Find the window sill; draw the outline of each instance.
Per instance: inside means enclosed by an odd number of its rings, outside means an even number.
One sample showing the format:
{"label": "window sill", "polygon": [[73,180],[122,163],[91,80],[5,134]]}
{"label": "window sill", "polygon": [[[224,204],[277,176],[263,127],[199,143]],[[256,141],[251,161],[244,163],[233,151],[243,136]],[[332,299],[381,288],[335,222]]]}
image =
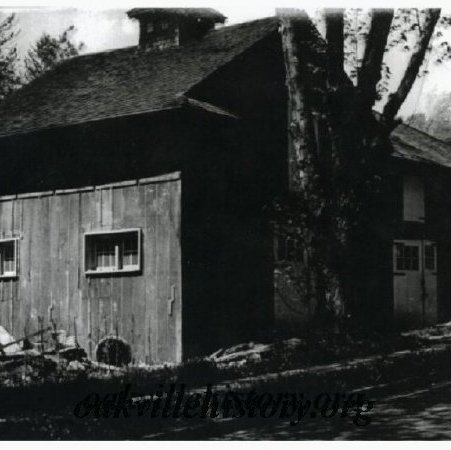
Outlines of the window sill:
{"label": "window sill", "polygon": [[0,280],[11,279],[13,279],[18,278],[18,274],[14,273],[10,273],[12,274],[6,274],[0,275]]}
{"label": "window sill", "polygon": [[426,222],[425,218],[403,218],[403,222],[410,223],[425,224]]}
{"label": "window sill", "polygon": [[94,276],[115,275],[139,273],[141,271],[140,267],[136,266],[136,267],[120,269],[98,270],[86,270],[85,273],[86,276]]}

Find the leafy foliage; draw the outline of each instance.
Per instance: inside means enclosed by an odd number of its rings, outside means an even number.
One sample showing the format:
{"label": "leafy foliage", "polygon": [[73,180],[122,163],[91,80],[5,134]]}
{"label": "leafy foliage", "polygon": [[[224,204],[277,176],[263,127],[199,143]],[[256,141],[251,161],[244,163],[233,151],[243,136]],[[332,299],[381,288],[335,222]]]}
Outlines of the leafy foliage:
{"label": "leafy foliage", "polygon": [[78,55],[85,45],[82,43],[75,44],[72,40],[72,35],[75,31],[75,27],[71,26],[58,36],[54,38],[45,32],[30,49],[24,59],[22,66],[18,53],[16,39],[19,34],[17,20],[15,14],[10,14],[3,19],[0,23],[0,102],[13,91],[27,83],[38,77],[64,59]]}
{"label": "leafy foliage", "polygon": [[59,62],[70,57],[77,56],[84,46],[83,43],[76,44],[71,41],[71,35],[75,30],[75,26],[69,26],[62,34],[57,37],[53,37],[46,33],[41,36],[33,47],[28,52],[24,61],[25,67],[24,79],[29,82],[51,69]]}
{"label": "leafy foliage", "polygon": [[[346,72],[355,84],[358,78],[358,72],[362,63],[362,57],[369,31],[372,11],[354,8],[345,10],[344,17],[344,42],[345,46],[344,55]],[[415,48],[419,36],[423,33],[426,11],[413,8],[401,8],[396,10],[392,22],[385,53],[394,52],[410,53]],[[427,67],[430,61],[434,64],[441,64],[451,59],[451,46],[447,39],[446,30],[449,30],[451,23],[451,16],[442,15],[439,20],[432,40],[429,45],[422,69],[417,73],[420,77],[425,75],[429,72]],[[389,93],[390,84],[394,71],[384,62],[381,68],[381,80],[377,86],[378,90],[377,101]]]}
{"label": "leafy foliage", "polygon": [[14,13],[4,18],[0,23],[0,101],[13,90],[20,86],[20,77],[18,71],[18,59],[17,48],[15,44],[15,39],[19,33],[16,29],[16,19]]}

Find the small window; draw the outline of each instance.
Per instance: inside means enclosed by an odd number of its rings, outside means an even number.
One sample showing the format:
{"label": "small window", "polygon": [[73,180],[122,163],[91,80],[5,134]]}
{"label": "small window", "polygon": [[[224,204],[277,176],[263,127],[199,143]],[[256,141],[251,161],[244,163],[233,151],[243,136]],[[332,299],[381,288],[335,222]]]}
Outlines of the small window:
{"label": "small window", "polygon": [[165,21],[164,21],[162,22],[161,23],[161,30],[167,30],[169,27],[169,23]]}
{"label": "small window", "polygon": [[396,270],[405,271],[419,271],[419,246],[415,245],[396,244]]}
{"label": "small window", "polygon": [[415,176],[403,176],[403,220],[408,221],[425,222],[425,211],[424,188],[423,180],[419,177]]}
{"label": "small window", "polygon": [[136,272],[140,270],[141,252],[140,229],[129,229],[108,232],[94,233],[89,233],[85,234],[85,272],[88,274],[100,274],[130,272]]}
{"label": "small window", "polygon": [[146,28],[147,33],[152,33],[154,30],[154,26],[152,22],[148,22],[150,23],[147,23]]}
{"label": "small window", "polygon": [[425,268],[426,270],[435,271],[436,269],[436,249],[434,245],[425,245]]}
{"label": "small window", "polygon": [[17,277],[17,255],[18,239],[9,239],[5,240],[0,240],[0,278]]}

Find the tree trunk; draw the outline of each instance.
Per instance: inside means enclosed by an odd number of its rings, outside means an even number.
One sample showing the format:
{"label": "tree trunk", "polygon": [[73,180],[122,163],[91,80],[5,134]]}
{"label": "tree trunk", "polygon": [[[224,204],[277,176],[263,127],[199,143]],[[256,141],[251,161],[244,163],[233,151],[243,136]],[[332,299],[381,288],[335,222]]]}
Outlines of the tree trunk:
{"label": "tree trunk", "polygon": [[[291,179],[290,187],[296,193],[297,201],[293,213],[296,217],[294,221],[301,231],[303,245],[311,255],[308,269],[312,278],[312,296],[316,301],[317,323],[330,323],[332,318],[341,314],[342,309],[341,286],[335,263],[337,257],[334,230],[334,203],[329,199],[331,191],[330,184],[335,159],[333,153],[334,146],[330,134],[330,124],[328,99],[331,86],[328,80],[328,72],[331,67],[327,52],[327,46],[306,14],[300,13],[294,16],[282,17],[282,43],[285,57],[286,79],[288,93],[289,157]],[[331,57],[343,61],[338,46]],[[334,67],[335,74],[341,71]],[[337,36],[340,27],[336,26]],[[338,20],[333,23],[337,25]]]}
{"label": "tree trunk", "polygon": [[295,17],[291,16],[282,16],[281,21],[281,33],[286,73],[286,83],[288,94],[288,128],[290,137],[289,142],[289,171],[290,189],[294,190],[298,190],[303,188],[309,184],[309,172],[305,168],[312,145],[310,131],[311,126],[309,114],[306,107],[307,103],[306,98],[306,87],[302,80],[302,73],[303,69],[299,51],[298,43],[295,38],[295,33],[292,27],[299,26],[308,20],[307,15],[300,12]]}
{"label": "tree trunk", "polygon": [[[375,119],[372,109],[377,93],[377,85],[381,77],[382,62],[393,15],[393,10],[378,10],[373,13],[370,32],[357,87],[353,87],[343,72],[343,13],[335,11],[326,13],[328,43],[324,41],[306,14],[290,12],[289,17],[283,16],[281,22],[282,44],[285,61],[288,107],[290,195],[282,216],[287,228],[295,227],[300,241],[309,254],[309,271],[313,298],[317,305],[316,323],[338,324],[350,311],[345,309],[350,304],[361,304],[364,296],[355,282],[356,272],[361,274],[360,285],[366,286],[367,271],[357,270],[362,263],[362,245],[372,242],[380,229],[376,225],[385,188],[383,180],[384,167],[390,153],[389,128]],[[419,48],[414,54],[398,91],[390,100],[384,112],[392,119],[407,95],[420,66],[439,14],[436,10],[430,10]]]}
{"label": "tree trunk", "polygon": [[381,78],[381,67],[382,63],[388,36],[394,13],[392,9],[381,10],[373,10],[370,29],[366,44],[365,51],[361,67],[358,73],[357,95],[358,103],[356,110],[357,115],[371,113],[377,94],[377,85]]}
{"label": "tree trunk", "polygon": [[326,35],[327,47],[328,63],[329,81],[332,86],[334,86],[338,84],[342,78],[343,67],[344,63],[344,9],[326,9],[325,13]]}

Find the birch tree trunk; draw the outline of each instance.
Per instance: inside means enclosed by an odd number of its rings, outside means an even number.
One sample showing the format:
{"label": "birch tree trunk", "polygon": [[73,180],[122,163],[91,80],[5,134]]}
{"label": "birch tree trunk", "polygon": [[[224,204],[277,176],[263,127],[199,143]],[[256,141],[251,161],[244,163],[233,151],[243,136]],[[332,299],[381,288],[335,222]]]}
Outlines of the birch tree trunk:
{"label": "birch tree trunk", "polygon": [[335,237],[335,223],[331,211],[335,205],[330,199],[329,183],[324,183],[324,178],[332,176],[333,168],[333,144],[330,137],[330,121],[327,110],[326,93],[329,88],[327,75],[328,71],[327,48],[321,40],[318,33],[306,14],[302,13],[292,17],[282,17],[281,24],[282,45],[284,54],[288,100],[289,159],[290,187],[296,198],[291,211],[292,222],[296,223],[303,246],[310,255],[307,270],[309,293],[316,303],[316,320],[329,324],[335,323],[333,318],[341,316],[343,312],[343,300],[337,265],[340,253]]}

